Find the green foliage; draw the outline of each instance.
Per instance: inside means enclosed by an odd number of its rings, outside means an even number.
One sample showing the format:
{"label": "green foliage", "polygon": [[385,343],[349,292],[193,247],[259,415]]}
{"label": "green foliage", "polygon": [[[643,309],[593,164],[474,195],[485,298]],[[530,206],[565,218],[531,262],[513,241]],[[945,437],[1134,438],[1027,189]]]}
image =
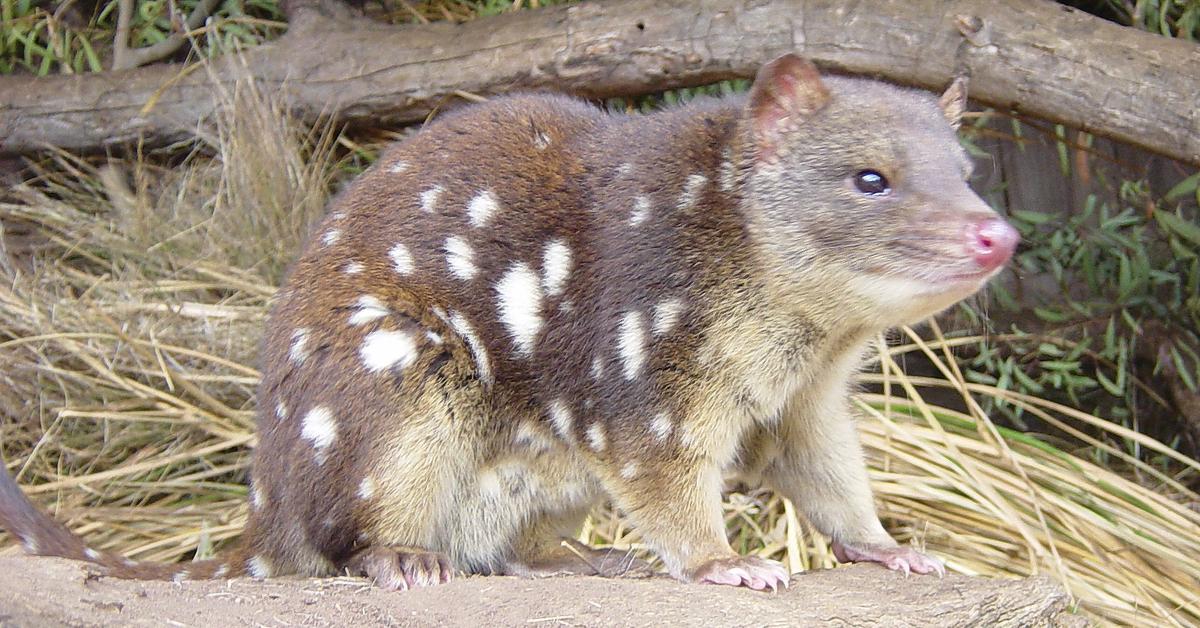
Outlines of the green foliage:
{"label": "green foliage", "polygon": [[[1112,208],[1089,195],[1083,211],[1064,220],[1061,215],[1017,210],[1009,217],[1021,232],[1024,243],[1013,264],[1018,275],[1035,282],[1047,278],[1054,284],[1050,290],[1030,288],[1021,302],[998,282],[993,287],[994,301],[1007,311],[1031,306],[1035,319],[1006,337],[982,341],[977,354],[968,361],[968,379],[1034,395],[1063,398],[1072,405],[1134,424],[1147,399],[1164,411],[1169,407],[1162,384],[1172,380],[1195,392],[1200,374],[1200,228],[1196,223],[1196,210],[1177,201],[1196,197],[1200,174],[1185,179],[1146,211],[1146,191],[1144,184],[1126,181],[1121,191],[1122,208]],[[1020,410],[1008,409],[1010,417],[1021,423]]]}
{"label": "green foliage", "polygon": [[1106,0],[1127,19],[1127,24],[1146,31],[1155,32],[1168,37],[1176,37],[1195,41],[1200,39],[1200,0],[1142,0],[1131,6],[1127,3],[1116,0]]}
{"label": "green foliage", "polygon": [[1135,2],[1127,0],[1064,0],[1064,4],[1075,6],[1084,10],[1125,25],[1166,36],[1192,40],[1200,40],[1200,0],[1139,0]]}
{"label": "green foliage", "polygon": [[578,0],[529,0],[525,1],[503,0],[467,0],[461,3],[467,5],[474,10],[476,17],[486,17],[524,8],[536,8],[540,6],[548,6],[573,2]]}
{"label": "green foliage", "polygon": [[682,88],[634,98],[616,98],[608,99],[605,103],[606,108],[615,111],[620,111],[648,113],[658,109],[686,103],[698,97],[719,97],[746,92],[751,84],[751,80],[739,79],[721,81],[713,84],[689,88]]}
{"label": "green foliage", "polygon": [[55,14],[48,12],[32,0],[0,0],[0,73],[9,74],[19,67],[39,75],[54,73],[99,72],[103,69],[95,48],[96,38],[89,30],[71,27]]}
{"label": "green foliage", "polygon": [[[0,75],[22,71],[38,75],[101,72],[108,68],[117,20],[117,0],[97,3],[94,14],[79,16],[70,3],[59,3],[53,11],[46,10],[46,4],[28,0],[0,0]],[[258,44],[282,31],[281,14],[276,0],[225,0],[210,18],[210,23],[193,35],[201,53],[210,56],[232,49]],[[200,0],[138,0],[130,24],[129,46],[146,47],[167,39],[176,31],[172,23],[182,23]]]}

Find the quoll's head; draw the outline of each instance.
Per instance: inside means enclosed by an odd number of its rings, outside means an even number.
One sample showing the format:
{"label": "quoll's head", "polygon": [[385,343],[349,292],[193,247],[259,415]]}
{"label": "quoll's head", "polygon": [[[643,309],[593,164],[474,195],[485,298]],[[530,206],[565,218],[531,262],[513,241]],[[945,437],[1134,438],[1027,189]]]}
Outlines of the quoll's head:
{"label": "quoll's head", "polygon": [[747,101],[742,127],[749,148],[742,165],[747,214],[756,240],[778,267],[778,275],[796,282],[825,281],[832,289],[848,291],[855,301],[875,310],[887,325],[918,321],[974,293],[1008,262],[1019,240],[1017,233],[968,187],[971,164],[955,135],[966,103],[965,82],[957,80],[939,100],[926,93],[868,80],[822,76],[809,61],[787,54],[761,68]]}

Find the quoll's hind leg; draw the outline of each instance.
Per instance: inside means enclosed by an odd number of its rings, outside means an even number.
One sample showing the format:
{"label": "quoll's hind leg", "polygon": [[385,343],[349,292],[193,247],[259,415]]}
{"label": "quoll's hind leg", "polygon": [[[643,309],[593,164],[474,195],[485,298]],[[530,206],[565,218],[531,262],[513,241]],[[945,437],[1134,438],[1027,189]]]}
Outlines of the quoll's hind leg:
{"label": "quoll's hind leg", "polygon": [[378,289],[366,292],[352,286],[352,278],[321,284],[321,299],[294,298],[277,308],[268,337],[264,381],[260,389],[259,444],[255,461],[252,520],[262,524],[251,546],[271,574],[327,575],[351,567],[391,588],[440,581],[446,559],[430,559],[427,551],[437,551],[457,562],[453,536],[445,534],[446,521],[455,519],[454,499],[475,467],[490,411],[480,373],[486,371],[486,361],[474,359],[468,341],[422,307]]}
{"label": "quoll's hind leg", "polygon": [[629,551],[593,548],[568,536],[576,529],[586,515],[586,510],[564,515],[543,517],[523,531],[515,547],[514,558],[507,563],[504,570],[505,575],[534,578],[564,575],[596,575],[604,577],[628,577],[639,578],[653,575],[653,570],[648,563],[634,556]]}
{"label": "quoll's hind leg", "polygon": [[414,547],[373,545],[359,551],[344,565],[350,575],[368,577],[374,581],[376,585],[387,590],[406,590],[417,587],[426,587],[449,582],[453,577],[453,568],[447,555]]}

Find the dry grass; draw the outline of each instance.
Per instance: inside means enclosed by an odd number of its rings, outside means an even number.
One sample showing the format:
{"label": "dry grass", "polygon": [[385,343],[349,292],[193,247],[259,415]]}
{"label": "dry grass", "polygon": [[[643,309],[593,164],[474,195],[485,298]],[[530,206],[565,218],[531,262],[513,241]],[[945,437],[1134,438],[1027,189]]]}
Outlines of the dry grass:
{"label": "dry grass", "polygon": [[[237,536],[245,518],[243,477],[253,443],[252,424],[255,353],[264,313],[285,264],[299,249],[308,225],[318,216],[336,171],[332,132],[301,130],[278,108],[247,84],[226,96],[226,113],[190,156],[169,170],[139,158],[100,167],[60,154],[31,183],[12,189],[0,207],[6,254],[0,257],[0,364],[3,455],[30,493],[96,545],[142,559],[177,560],[205,554]],[[884,393],[860,395],[863,434],[882,514],[900,539],[922,543],[961,573],[996,576],[1049,573],[1065,584],[1087,615],[1112,623],[1185,625],[1200,622],[1200,514],[1188,507],[1200,501],[1193,490],[1200,465],[1145,437],[1083,412],[963,380],[949,352],[974,338],[945,338],[935,326],[925,337],[905,329],[905,344],[880,351],[871,381],[882,385]],[[732,494],[726,509],[735,547],[785,560],[794,570],[832,566],[833,557],[824,541],[807,532],[792,505],[768,493]],[[999,428],[974,401],[989,395],[1021,406],[1075,440],[1047,440]],[[601,510],[580,533],[586,540],[636,546],[636,540],[611,511]],[[905,377],[896,364],[909,354],[926,354],[943,372],[939,378]],[[935,406],[924,398],[937,389],[961,395],[966,412]],[[1123,448],[1153,451],[1160,463],[1148,466]]]}
{"label": "dry grass", "polygon": [[0,404],[4,417],[2,450],[20,480],[103,547],[120,548],[136,557],[170,560],[237,534],[244,518],[242,477],[253,436],[252,394],[259,375],[253,366],[265,308],[291,255],[298,251],[309,226],[322,213],[333,174],[333,132],[303,130],[280,106],[263,98],[250,83],[224,94],[225,112],[182,163],[168,169],[143,158],[95,166],[62,153],[39,169],[39,178],[11,190],[0,206],[0,222],[6,228],[0,296],[0,371],[5,379]]}

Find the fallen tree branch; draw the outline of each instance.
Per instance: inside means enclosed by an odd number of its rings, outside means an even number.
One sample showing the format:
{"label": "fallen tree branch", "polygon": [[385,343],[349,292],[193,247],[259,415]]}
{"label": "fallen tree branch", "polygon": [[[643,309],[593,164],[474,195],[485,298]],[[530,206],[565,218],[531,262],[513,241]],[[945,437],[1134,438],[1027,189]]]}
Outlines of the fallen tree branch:
{"label": "fallen tree branch", "polygon": [[[459,92],[497,94],[519,89],[553,88],[591,97],[631,95],[752,75],[761,63],[785,51],[798,51],[828,67],[938,90],[958,71],[970,74],[974,100],[1060,122],[1200,165],[1200,113],[1195,99],[1200,90],[1200,45],[1125,28],[1046,0],[934,0],[852,3],[782,0],[768,3],[749,0],[610,0],[507,14],[462,24],[442,23],[397,27],[315,11],[301,11],[284,38],[245,53],[244,69],[271,89],[285,90],[296,110],[311,118],[334,109],[346,122],[410,123],[447,104],[447,95]],[[40,78],[0,76],[0,153],[23,153],[51,145],[77,151],[102,150],[140,139],[157,145],[184,137],[214,110],[212,76],[232,82],[236,58],[214,60],[211,73],[194,72],[181,76],[179,66],[157,66],[122,72]]]}
{"label": "fallen tree branch", "polygon": [[1082,617],[1068,613],[1069,598],[1062,588],[1045,577],[1011,580],[975,578],[954,574],[942,578],[901,575],[870,564],[796,574],[789,589],[772,594],[712,585],[682,585],[664,577],[646,579],[463,577],[445,585],[392,593],[347,579],[294,579],[163,582],[137,582],[89,577],[85,566],[67,560],[0,555],[0,579],[6,598],[3,617],[20,625],[95,624],[98,616],[111,624],[171,623],[216,625],[265,622],[299,624],[366,625],[400,623],[515,626],[548,623],[583,625],[663,625],[916,626],[1075,627],[1087,624]]}

